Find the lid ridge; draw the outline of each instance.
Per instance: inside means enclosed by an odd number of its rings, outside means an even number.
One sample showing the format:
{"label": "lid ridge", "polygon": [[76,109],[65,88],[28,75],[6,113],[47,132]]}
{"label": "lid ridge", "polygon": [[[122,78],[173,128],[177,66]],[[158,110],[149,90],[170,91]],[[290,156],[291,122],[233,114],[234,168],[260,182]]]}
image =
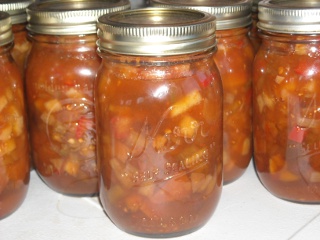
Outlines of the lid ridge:
{"label": "lid ridge", "polygon": [[29,0],[13,1],[6,0],[4,1],[0,1],[0,11],[3,11],[9,13],[9,16],[10,14],[12,24],[16,24],[23,23],[27,22],[27,18],[26,9],[31,3],[32,5],[33,0]]}
{"label": "lid ridge", "polygon": [[124,36],[147,37],[155,36],[168,37],[177,37],[183,35],[188,35],[200,33],[210,30],[216,27],[214,23],[208,24],[210,23],[202,25],[197,24],[188,26],[182,26],[176,27],[178,26],[166,27],[117,27],[109,25],[104,26],[103,30],[112,34],[120,35]]}
{"label": "lid ridge", "polygon": [[249,26],[252,22],[251,16],[252,10],[252,5],[251,1],[247,0],[217,1],[208,0],[204,1],[190,0],[187,2],[178,1],[170,0],[151,0],[150,5],[154,7],[170,7],[184,9],[190,9],[197,10],[209,13],[216,16],[216,20],[217,30],[222,30],[243,27]]}
{"label": "lid ridge", "polygon": [[120,13],[114,13],[101,16],[98,20],[98,28],[97,32],[98,38],[98,49],[116,53],[124,53],[132,55],[171,55],[184,54],[194,52],[198,52],[210,49],[216,46],[215,29],[216,31],[216,18],[212,15],[208,13],[190,9],[166,8],[144,8],[146,9],[130,10],[124,11]]}
{"label": "lid ridge", "polygon": [[11,18],[9,14],[7,12],[1,11],[0,12],[0,46],[6,45],[7,44],[13,41],[12,24]]}
{"label": "lid ridge", "polygon": [[121,0],[110,2],[101,0],[89,1],[71,1],[65,0],[63,1],[51,1],[35,2],[26,8],[28,22],[27,29],[32,32],[42,34],[57,35],[92,34],[96,33],[96,25],[98,17],[113,12],[117,12],[131,8],[129,0]]}
{"label": "lid ridge", "polygon": [[257,25],[261,30],[283,33],[297,34],[301,34],[320,33],[320,0],[307,0],[303,1],[293,0],[285,0],[279,1],[269,0],[265,0],[258,3],[258,15],[259,21]]}

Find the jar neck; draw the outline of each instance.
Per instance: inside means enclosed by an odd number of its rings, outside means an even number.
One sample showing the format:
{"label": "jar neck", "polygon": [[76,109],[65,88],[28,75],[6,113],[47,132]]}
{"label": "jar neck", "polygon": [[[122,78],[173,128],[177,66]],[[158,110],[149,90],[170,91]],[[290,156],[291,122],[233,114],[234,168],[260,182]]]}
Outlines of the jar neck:
{"label": "jar neck", "polygon": [[[268,51],[278,51],[295,54],[295,53],[302,54],[308,54],[312,56],[319,53],[316,49],[320,48],[320,35],[311,35],[291,34],[287,34],[271,32],[260,30],[259,35],[262,41],[260,46],[264,49],[268,49]],[[302,47],[305,50],[301,51]]]}
{"label": "jar neck", "polygon": [[27,31],[26,28],[27,23],[21,23],[17,24],[13,24],[12,27],[12,31],[15,35],[15,33],[23,32]]}
{"label": "jar neck", "polygon": [[235,28],[231,29],[219,30],[216,31],[216,35],[217,39],[222,38],[226,38],[235,36],[246,35],[248,34],[250,28],[249,26],[247,27]]}
{"label": "jar neck", "polygon": [[260,28],[259,33],[259,35],[261,38],[263,42],[272,42],[291,43],[319,43],[320,41],[320,34],[312,34],[308,35],[296,34],[289,34],[279,33],[262,30]]}
{"label": "jar neck", "polygon": [[186,63],[188,62],[197,61],[200,59],[208,58],[212,58],[212,56],[217,50],[216,46],[208,50],[200,52],[184,54],[180,55],[160,56],[141,56],[121,54],[116,54],[98,49],[98,53],[102,59],[106,59],[108,61],[133,65],[146,66],[153,66],[172,65],[176,64],[180,62]]}
{"label": "jar neck", "polygon": [[33,42],[45,43],[50,44],[77,44],[92,43],[96,44],[97,38],[96,34],[78,35],[53,35],[37,34],[29,32],[28,33],[28,39]]}

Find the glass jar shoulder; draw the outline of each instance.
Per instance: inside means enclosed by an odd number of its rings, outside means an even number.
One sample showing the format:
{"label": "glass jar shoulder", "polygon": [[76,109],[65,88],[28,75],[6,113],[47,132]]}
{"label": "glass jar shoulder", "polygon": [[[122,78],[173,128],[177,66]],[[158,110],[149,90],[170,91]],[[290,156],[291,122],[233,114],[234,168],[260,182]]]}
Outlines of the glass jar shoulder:
{"label": "glass jar shoulder", "polygon": [[59,40],[64,39],[68,39],[71,41],[66,44],[61,41],[54,42],[52,35],[50,38],[51,42],[45,42],[46,36],[37,36],[37,41],[34,41],[32,48],[27,60],[26,69],[26,79],[27,85],[44,85],[39,88],[46,89],[53,94],[62,91],[68,91],[71,87],[75,87],[82,91],[88,92],[89,94],[92,87],[92,83],[94,79],[101,62],[101,58],[97,55],[94,41],[95,37],[90,37],[90,42],[80,42],[72,43],[71,39],[74,40],[74,37],[58,37]]}
{"label": "glass jar shoulder", "polygon": [[254,63],[254,72],[253,70],[255,84],[258,88],[263,83],[270,89],[275,90],[284,87],[287,92],[305,94],[308,92],[317,92],[319,88],[316,88],[318,80],[320,77],[320,61],[318,58],[320,50],[320,43],[285,42],[270,42],[263,42],[260,49],[257,54]]}
{"label": "glass jar shoulder", "polygon": [[252,63],[255,55],[253,46],[248,36],[248,28],[240,28],[242,29],[230,30],[223,30],[217,31],[217,47],[218,51],[214,58],[217,65],[221,74],[224,86],[224,89],[234,89],[236,85],[239,87],[243,86],[247,86],[251,79]]}
{"label": "glass jar shoulder", "polygon": [[249,28],[245,27],[241,28],[240,28],[221,30],[217,30],[216,34],[218,47],[218,54],[219,56],[219,51],[221,52],[228,53],[228,56],[232,56],[232,53],[237,55],[243,59],[250,58],[248,59],[253,59],[254,55],[254,52],[252,44],[249,37]]}
{"label": "glass jar shoulder", "polygon": [[[181,62],[181,58],[171,58],[173,60],[164,62],[158,58],[153,58],[145,57],[143,62],[138,58],[133,58],[122,63],[122,61],[104,60],[97,77],[98,89],[102,90],[108,87],[108,92],[113,94],[116,98],[125,93],[128,98],[133,97],[138,97],[140,93],[144,95],[149,94],[149,99],[156,101],[161,101],[161,99],[165,99],[171,94],[171,98],[176,98],[180,95],[184,95],[194,91],[205,92],[209,92],[214,86],[221,95],[221,81],[219,73],[212,57],[208,57],[190,60],[186,58]],[[131,61],[132,64],[128,64],[128,61]]]}
{"label": "glass jar shoulder", "polygon": [[72,36],[46,35],[33,35],[29,34],[28,37],[32,43],[32,47],[30,51],[30,56],[28,57],[28,61],[36,61],[40,58],[49,62],[56,61],[56,64],[64,64],[63,60],[64,61],[75,62],[78,64],[81,62],[85,62],[89,64],[99,58],[96,52],[96,42],[97,38],[96,35],[84,35],[78,36],[70,35]]}

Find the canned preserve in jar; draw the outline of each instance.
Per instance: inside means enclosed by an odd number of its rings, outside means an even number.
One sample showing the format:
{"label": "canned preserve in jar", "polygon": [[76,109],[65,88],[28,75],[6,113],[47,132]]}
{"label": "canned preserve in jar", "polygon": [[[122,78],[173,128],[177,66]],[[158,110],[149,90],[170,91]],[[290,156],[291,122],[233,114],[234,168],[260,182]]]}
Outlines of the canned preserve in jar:
{"label": "canned preserve in jar", "polygon": [[182,235],[193,231],[201,227],[209,220],[217,205],[221,194],[222,180],[222,89],[220,76],[213,59],[216,50],[215,27],[215,17],[207,13],[191,10],[149,8],[105,15],[98,19],[98,48],[103,61],[97,75],[95,90],[97,129],[97,143],[98,161],[101,175],[100,182],[100,198],[105,211],[116,226],[125,231],[137,235],[163,237]]}
{"label": "canned preserve in jar", "polygon": [[262,44],[254,62],[253,101],[254,122],[253,126],[254,140],[254,162],[257,173],[262,183],[269,192],[282,199],[296,202],[309,203],[320,203],[320,89],[320,64],[319,60],[320,44],[320,23],[317,17],[320,13],[320,1],[312,1],[262,1],[259,5],[259,21],[258,26],[261,30]]}
{"label": "canned preserve in jar", "polygon": [[27,62],[26,73],[26,87],[29,112],[30,134],[34,164],[37,171],[43,180],[54,190],[65,194],[80,195],[89,195],[96,194],[98,190],[98,174],[95,149],[96,139],[93,97],[93,83],[101,60],[96,51],[96,22],[98,17],[107,13],[124,10],[130,7],[129,1],[123,0],[109,2],[105,1],[51,1],[31,4],[27,9],[28,19],[27,27],[32,44],[32,48]]}
{"label": "canned preserve in jar", "polygon": [[0,74],[1,78],[0,85],[0,169],[0,219],[4,218],[17,210],[24,200],[28,190],[30,174],[30,166],[28,138],[26,124],[26,118],[24,96],[21,74],[17,66],[12,59],[11,50],[13,46],[13,38],[10,14],[0,11]]}
{"label": "canned preserve in jar", "polygon": [[12,29],[14,36],[14,46],[11,51],[12,56],[18,65],[20,69],[24,76],[24,74],[26,57],[31,47],[31,42],[27,38],[27,32],[26,28],[27,22],[27,17],[26,10],[27,6],[34,2],[33,0],[4,0],[0,2],[0,11],[4,11],[10,14],[12,25]]}
{"label": "canned preserve in jar", "polygon": [[217,20],[216,27],[217,46],[218,50],[214,57],[217,66],[221,75],[223,85],[224,99],[223,110],[224,114],[223,127],[223,140],[224,184],[232,182],[236,180],[242,176],[249,164],[252,157],[252,64],[254,56],[254,50],[248,35],[249,28],[251,24],[251,0],[227,0],[229,1],[221,0],[217,1],[205,0],[199,1],[195,0],[191,1],[177,0],[151,0],[151,6],[160,7],[169,7],[193,9],[207,12],[215,16]]}

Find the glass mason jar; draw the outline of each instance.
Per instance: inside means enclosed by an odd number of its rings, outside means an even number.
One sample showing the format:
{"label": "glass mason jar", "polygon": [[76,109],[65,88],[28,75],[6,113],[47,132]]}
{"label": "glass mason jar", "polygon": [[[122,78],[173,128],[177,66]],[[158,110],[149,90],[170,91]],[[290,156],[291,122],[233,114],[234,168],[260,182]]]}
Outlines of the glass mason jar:
{"label": "glass mason jar", "polygon": [[249,38],[248,33],[251,22],[251,0],[245,0],[228,1],[222,0],[217,1],[205,0],[200,1],[196,0],[187,1],[182,0],[151,0],[150,5],[156,7],[165,7],[188,8],[208,12],[216,17],[217,21],[216,26],[217,47],[218,49],[214,57],[222,79],[224,96],[223,107],[224,116],[223,125],[223,140],[224,184],[232,182],[242,176],[249,164],[252,157],[252,64],[254,56],[254,50]]}
{"label": "glass mason jar", "polygon": [[0,74],[1,78],[0,85],[0,112],[1,116],[0,121],[0,220],[17,210],[24,200],[29,186],[30,170],[29,147],[26,126],[26,120],[24,96],[21,74],[11,55],[11,50],[13,46],[13,38],[10,14],[0,11]]}
{"label": "glass mason jar", "polygon": [[91,195],[98,192],[98,175],[95,150],[96,140],[93,94],[93,83],[101,60],[96,51],[96,21],[98,16],[115,11],[119,11],[130,8],[128,0],[120,0],[111,2],[101,1],[55,1],[30,4],[27,11],[29,21],[27,28],[33,45],[27,60],[26,73],[26,86],[29,115],[29,122],[32,152],[35,168],[45,183],[57,192],[74,195]]}
{"label": "glass mason jar", "polygon": [[12,56],[19,67],[22,74],[24,75],[26,57],[31,47],[31,42],[27,38],[27,29],[26,31],[27,19],[26,10],[27,6],[34,2],[33,0],[4,0],[0,2],[0,11],[4,11],[10,14],[12,22],[12,29],[14,36],[14,46],[11,51]]}
{"label": "glass mason jar", "polygon": [[216,52],[215,27],[215,18],[210,14],[191,10],[165,9],[149,8],[105,15],[98,19],[98,49],[103,60],[97,75],[95,90],[97,129],[97,149],[101,174],[100,185],[100,197],[103,207],[115,225],[127,232],[144,236],[170,236],[181,235],[196,230],[206,223],[216,208],[221,194],[222,180],[222,89],[220,76],[212,57]]}
{"label": "glass mason jar", "polygon": [[253,110],[254,116],[254,161],[257,173],[262,183],[271,193],[280,198],[296,202],[315,203],[320,203],[320,74],[320,64],[319,60],[320,46],[320,27],[316,17],[320,14],[320,1],[264,1],[259,7],[259,21],[258,26],[261,30],[262,43],[254,62],[254,92],[254,106]]}
{"label": "glass mason jar", "polygon": [[252,43],[255,50],[255,52],[257,52],[261,43],[261,39],[258,32],[259,31],[257,25],[259,19],[258,18],[258,5],[261,0],[252,0],[252,24],[249,33],[249,37]]}

